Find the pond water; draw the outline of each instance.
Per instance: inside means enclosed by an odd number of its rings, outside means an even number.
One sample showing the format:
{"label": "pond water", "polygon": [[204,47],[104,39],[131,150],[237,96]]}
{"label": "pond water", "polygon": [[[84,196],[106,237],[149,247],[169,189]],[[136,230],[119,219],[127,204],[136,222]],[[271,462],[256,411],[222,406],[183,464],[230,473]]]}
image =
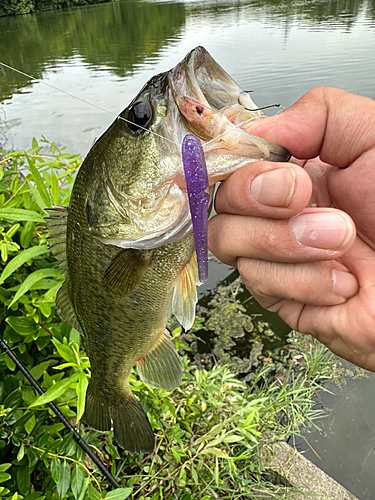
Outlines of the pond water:
{"label": "pond water", "polygon": [[[330,1],[320,0],[256,0],[252,2],[231,0],[170,2],[128,0],[22,16],[0,18],[0,61],[36,78],[38,82],[0,66],[0,110],[1,122],[0,143],[6,149],[30,148],[32,137],[39,138],[43,135],[61,145],[67,146],[68,152],[86,154],[93,142],[137,93],[150,76],[173,67],[194,46],[203,45],[244,90],[253,90],[254,101],[260,106],[277,102],[286,108],[314,85],[331,85],[374,98],[375,94],[375,1],[351,0]],[[45,82],[108,111],[107,113],[49,87]]]}
{"label": "pond water", "polygon": [[[30,148],[32,139],[43,136],[61,146],[66,146],[68,152],[85,155],[94,141],[129,102],[152,75],[169,69],[181,60],[194,46],[203,45],[244,90],[253,90],[252,98],[260,106],[276,103],[288,107],[314,85],[331,85],[375,99],[375,0],[222,0],[208,1],[192,0],[180,1],[122,0],[103,4],[15,17],[0,18],[0,61],[28,75],[23,75],[0,65],[0,145],[6,150]],[[356,415],[351,414],[353,392],[352,385],[340,394],[346,404],[338,405],[341,419],[335,418],[328,433],[312,438],[324,444],[316,462],[363,500],[371,500],[373,488],[374,455],[368,435],[374,435],[375,407],[374,398],[369,396],[369,388],[374,381],[373,375],[368,382],[355,381],[356,406],[362,408]],[[227,267],[212,264],[210,280],[203,291],[216,284],[218,277],[230,274]],[[347,437],[354,428],[362,438],[353,443]],[[354,447],[356,460],[352,460]]]}

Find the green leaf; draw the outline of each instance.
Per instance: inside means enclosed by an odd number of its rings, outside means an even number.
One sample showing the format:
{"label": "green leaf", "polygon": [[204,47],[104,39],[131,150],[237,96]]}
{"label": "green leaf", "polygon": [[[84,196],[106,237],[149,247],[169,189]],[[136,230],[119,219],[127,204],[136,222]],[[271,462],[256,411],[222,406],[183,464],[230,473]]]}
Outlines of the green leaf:
{"label": "green leaf", "polygon": [[16,367],[16,365],[12,359],[7,355],[6,355],[5,359],[5,363],[7,367],[10,371],[14,371]]}
{"label": "green leaf", "polygon": [[25,263],[29,260],[34,258],[45,253],[49,252],[49,248],[46,246],[36,246],[29,248],[18,253],[7,265],[4,269],[0,276],[0,285],[15,271]]}
{"label": "green leaf", "polygon": [[70,484],[71,473],[69,465],[65,459],[64,461],[61,470],[61,476],[59,481],[57,484],[57,491],[58,495],[61,499],[65,498],[67,492]]}
{"label": "green leaf", "polygon": [[99,500],[102,498],[99,492],[95,489],[91,483],[90,483],[88,487],[88,493],[90,500]]}
{"label": "green leaf", "polygon": [[4,464],[0,464],[0,472],[4,472],[10,468],[12,464],[10,463],[2,463]]}
{"label": "green leaf", "polygon": [[4,261],[2,262],[6,262],[8,257],[8,248],[7,243],[3,242],[2,244],[1,242],[1,259]]}
{"label": "green leaf", "polygon": [[51,201],[46,187],[45,182],[40,173],[36,167],[34,162],[27,156],[26,155],[27,158],[29,169],[32,175],[32,180],[33,180],[42,199],[45,205],[45,206],[40,208],[51,207]]}
{"label": "green leaf", "polygon": [[17,454],[17,461],[19,462],[23,459],[25,452],[25,447],[24,443],[21,443],[21,445]]}
{"label": "green leaf", "polygon": [[[79,495],[78,500],[83,500],[84,496],[86,499],[86,492],[90,483],[91,479],[90,477],[86,477],[84,481]],[[93,498],[94,497],[90,497],[90,500]]]}
{"label": "green leaf", "polygon": [[105,499],[106,500],[124,500],[132,493],[133,489],[128,487],[126,488],[116,489],[111,491],[106,494]]}
{"label": "green leaf", "polygon": [[44,223],[44,219],[42,215],[34,211],[30,210],[15,208],[0,208],[0,218],[2,219],[14,221],[28,221],[35,222]]}
{"label": "green leaf", "polygon": [[64,278],[59,270],[52,268],[43,268],[45,269],[40,269],[28,275],[15,295],[12,301],[9,305],[10,307],[21,297],[31,289],[34,284],[42,279],[51,277],[54,278]]}
{"label": "green leaf", "polygon": [[223,458],[227,459],[229,458],[227,453],[224,451],[218,448],[214,447],[208,447],[199,452],[203,455],[211,455],[219,458]]}
{"label": "green leaf", "polygon": [[43,374],[47,369],[49,367],[50,363],[49,361],[44,361],[35,366],[30,369],[30,374],[35,378],[33,379],[38,380]]}
{"label": "green leaf", "polygon": [[13,237],[17,232],[20,227],[20,224],[18,223],[16,223],[8,230],[6,234],[10,237],[8,238],[13,238]]}
{"label": "green leaf", "polygon": [[48,389],[45,393],[37,398],[29,407],[31,408],[37,406],[45,404],[61,396],[73,383],[77,381],[78,373],[76,373],[65,379],[61,380]]}
{"label": "green leaf", "polygon": [[116,448],[113,444],[109,443],[108,442],[105,446],[105,449],[109,454],[112,458],[119,459],[121,458]]}
{"label": "green leaf", "polygon": [[62,464],[61,460],[57,458],[53,458],[51,461],[50,467],[51,475],[52,479],[54,480],[56,484],[59,483],[61,476]]}
{"label": "green leaf", "polygon": [[244,438],[244,436],[242,436],[235,434],[230,434],[229,436],[223,437],[222,442],[227,443],[233,443],[237,442],[237,443],[243,440]]}
{"label": "green leaf", "polygon": [[35,227],[35,223],[31,221],[30,221],[25,222],[25,223],[21,233],[20,240],[21,246],[24,248],[28,248],[31,242],[32,237]]}
{"label": "green leaf", "polygon": [[76,464],[71,477],[71,489],[76,500],[78,500],[79,497],[84,486],[85,472],[83,468],[78,464]]}
{"label": "green leaf", "polygon": [[35,415],[33,413],[31,417],[31,418],[28,419],[24,426],[25,429],[28,434],[30,434],[32,431],[35,425],[36,421]]}
{"label": "green leaf", "polygon": [[190,470],[191,473],[194,481],[195,485],[198,485],[199,483],[198,473],[197,472],[193,466]]}
{"label": "green leaf", "polygon": [[52,341],[56,348],[60,356],[66,361],[75,364],[77,364],[77,360],[75,355],[71,348],[67,345],[63,344],[56,339],[52,339]]}
{"label": "green leaf", "polygon": [[40,208],[42,210],[44,210],[46,208],[46,204],[44,203],[43,199],[39,193],[38,189],[30,182],[28,182],[28,186],[32,194],[32,197]]}
{"label": "green leaf", "polygon": [[59,199],[59,190],[58,181],[55,173],[53,169],[51,171],[51,193],[55,204],[58,205]]}
{"label": "green leaf", "polygon": [[79,376],[78,383],[76,389],[78,399],[77,402],[77,423],[80,420],[84,412],[86,396],[87,387],[88,385],[88,381],[87,377],[83,371],[79,371]]}
{"label": "green leaf", "polygon": [[48,300],[52,298],[56,295],[58,291],[61,287],[62,283],[60,282],[50,288],[44,295],[45,299]]}
{"label": "green leaf", "polygon": [[251,425],[252,423],[252,422],[257,414],[258,413],[254,410],[248,415],[243,425],[245,428]]}
{"label": "green leaf", "polygon": [[46,318],[50,317],[52,312],[52,308],[50,304],[47,302],[39,302],[35,305],[37,305],[42,313]]}
{"label": "green leaf", "polygon": [[32,142],[32,148],[36,148],[38,147],[38,143],[35,137],[33,137]]}
{"label": "green leaf", "polygon": [[10,186],[10,189],[12,193],[15,193],[19,187],[19,174],[16,174],[13,179]]}
{"label": "green leaf", "polygon": [[17,467],[16,468],[16,474],[17,484],[19,492],[23,495],[25,495],[29,492],[30,488],[30,475],[28,471],[28,467],[26,466],[19,466]]}
{"label": "green leaf", "polygon": [[45,496],[41,493],[43,492],[36,492],[32,493],[23,498],[23,500],[45,500]]}
{"label": "green leaf", "polygon": [[0,483],[4,482],[10,479],[11,477],[12,476],[8,473],[4,472],[0,472]]}
{"label": "green leaf", "polygon": [[21,335],[26,336],[33,334],[37,332],[38,328],[34,321],[30,318],[25,316],[11,316],[6,318],[6,322],[10,325],[15,332]]}

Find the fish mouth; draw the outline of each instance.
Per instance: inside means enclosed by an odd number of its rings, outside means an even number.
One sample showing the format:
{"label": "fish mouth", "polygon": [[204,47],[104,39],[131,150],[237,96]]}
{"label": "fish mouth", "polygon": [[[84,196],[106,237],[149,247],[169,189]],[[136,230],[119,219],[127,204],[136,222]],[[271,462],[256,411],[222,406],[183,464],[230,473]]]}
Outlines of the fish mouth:
{"label": "fish mouth", "polygon": [[[226,178],[242,164],[257,160],[279,161],[284,162],[290,159],[290,153],[281,146],[272,144],[265,140],[250,133],[247,129],[256,121],[265,117],[264,113],[257,107],[250,97],[248,92],[243,91],[210,55],[205,48],[199,46],[189,52],[182,62],[172,69],[169,76],[170,90],[182,118],[189,130],[201,140],[206,157],[208,174],[211,184]],[[221,154],[221,162],[217,161],[217,156]]]}

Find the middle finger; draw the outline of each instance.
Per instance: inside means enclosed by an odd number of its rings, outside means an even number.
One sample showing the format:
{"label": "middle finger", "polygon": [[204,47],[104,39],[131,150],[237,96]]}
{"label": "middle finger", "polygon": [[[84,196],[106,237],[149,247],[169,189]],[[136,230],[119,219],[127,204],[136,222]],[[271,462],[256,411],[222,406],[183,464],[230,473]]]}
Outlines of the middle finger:
{"label": "middle finger", "polygon": [[236,266],[237,258],[242,257],[288,263],[307,262],[318,260],[329,260],[338,258],[345,253],[355,240],[355,227],[350,217],[345,213],[339,210],[330,208],[307,208],[295,217],[280,220],[258,217],[224,214],[215,215],[209,222],[209,247],[213,254],[228,265]]}

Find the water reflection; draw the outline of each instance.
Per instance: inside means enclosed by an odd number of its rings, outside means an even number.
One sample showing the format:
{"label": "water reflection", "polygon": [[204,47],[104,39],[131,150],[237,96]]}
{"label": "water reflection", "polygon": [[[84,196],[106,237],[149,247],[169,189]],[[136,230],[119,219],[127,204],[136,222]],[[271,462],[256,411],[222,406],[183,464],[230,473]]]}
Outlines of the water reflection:
{"label": "water reflection", "polygon": [[[375,0],[304,0],[292,2],[287,0],[230,1],[226,0],[212,2],[188,0],[184,2],[126,0],[79,8],[13,17],[0,18],[0,52],[2,62],[19,69],[38,78],[42,78],[46,70],[79,55],[94,71],[106,69],[121,78],[132,75],[145,60],[152,61],[183,35],[184,26],[198,18],[217,26],[228,26],[243,22],[258,21],[271,26],[304,26],[312,29],[343,30],[350,31],[360,17],[365,17],[368,25],[375,26]],[[31,84],[25,77],[0,67],[0,101],[7,99]]]}
{"label": "water reflection", "polygon": [[[374,500],[375,439],[374,420],[375,374],[366,372],[366,378],[347,378],[344,387],[340,389],[331,383],[326,385],[328,392],[320,392],[319,401],[326,413],[328,418],[320,419],[317,423],[321,430],[311,427],[306,428],[303,433],[304,437],[292,437],[291,442],[310,460],[342,484],[352,493],[362,500]],[[343,362],[343,366],[355,373],[359,370],[348,362]]]}
{"label": "water reflection", "polygon": [[[317,26],[328,29],[339,29],[343,28],[348,29],[354,24],[359,16],[364,13],[368,17],[375,18],[375,0],[337,0],[333,1],[327,0],[299,0],[291,2],[288,0],[264,0],[228,2],[228,0],[220,0],[213,2],[186,0],[185,3],[188,15],[200,15],[203,13],[218,22],[223,16],[227,17],[229,12],[238,12],[242,11],[251,12],[251,17],[275,24],[288,20],[316,28]],[[236,16],[231,19],[236,22]]]}
{"label": "water reflection", "polygon": [[[91,68],[98,71],[104,67],[120,77],[132,75],[136,67],[146,59],[150,60],[176,38],[185,22],[185,9],[182,3],[150,3],[134,0],[127,0],[123,2],[115,2],[82,8],[13,17],[0,18],[0,47],[1,61],[39,79],[43,77],[45,70],[79,55]],[[0,67],[0,101],[11,97],[13,93],[32,84],[25,77]]]}

